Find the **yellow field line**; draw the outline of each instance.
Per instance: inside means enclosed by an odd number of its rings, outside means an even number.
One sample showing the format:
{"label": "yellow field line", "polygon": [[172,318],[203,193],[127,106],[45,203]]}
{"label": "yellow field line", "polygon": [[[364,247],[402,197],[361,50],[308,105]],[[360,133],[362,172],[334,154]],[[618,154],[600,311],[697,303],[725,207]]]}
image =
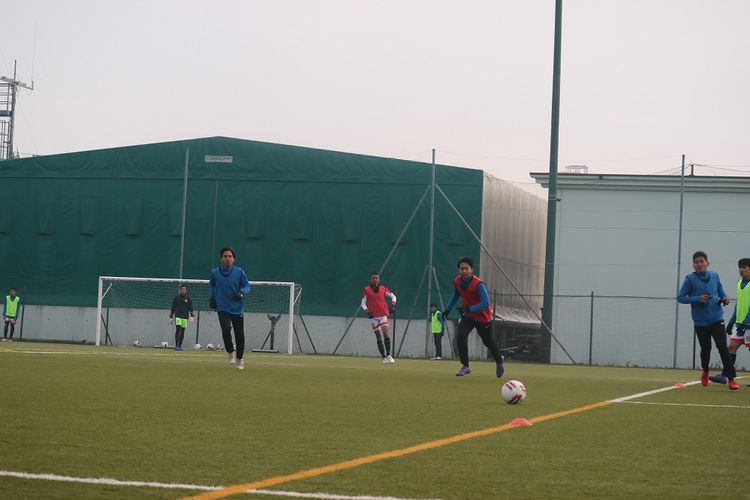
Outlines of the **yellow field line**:
{"label": "yellow field line", "polygon": [[[509,423],[498,426],[430,441],[409,447],[362,457],[342,462],[300,471],[286,475],[272,477],[253,482],[231,486],[218,490],[204,493],[191,497],[185,497],[185,499],[200,500],[218,499],[256,489],[265,488],[297,480],[310,478],[349,469],[392,458],[397,458],[418,452],[432,449],[509,430],[519,426]],[[611,401],[604,401],[529,419],[529,423],[538,423],[573,414],[585,412],[593,409],[609,405]]]}

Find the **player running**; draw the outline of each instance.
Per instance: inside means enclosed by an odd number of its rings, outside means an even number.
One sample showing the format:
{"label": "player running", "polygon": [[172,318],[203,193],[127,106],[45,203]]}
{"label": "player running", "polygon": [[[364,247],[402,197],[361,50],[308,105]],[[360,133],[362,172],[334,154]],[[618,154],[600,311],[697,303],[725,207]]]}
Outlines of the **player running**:
{"label": "player running", "polygon": [[[727,325],[726,331],[729,336],[730,334],[728,350],[734,366],[737,350],[743,345],[750,347],[750,285],[750,258],[743,258],[738,261],[738,265],[740,278],[737,283],[735,308],[732,316]],[[728,373],[722,373],[724,380],[720,383],[726,383],[729,377]]]}
{"label": "player running", "polygon": [[[244,307],[243,298],[250,290],[250,284],[244,270],[234,264],[236,256],[235,251],[230,247],[225,247],[220,250],[221,266],[212,269],[209,282],[209,306],[217,312],[218,317],[226,352],[228,353],[228,364],[236,363],[237,369],[244,370],[244,360],[243,360],[245,340],[243,311]],[[235,344],[232,343],[232,330],[234,330]]]}
{"label": "player running", "polygon": [[455,376],[463,376],[472,372],[469,367],[468,344],[468,335],[475,328],[483,343],[496,361],[496,377],[501,378],[504,373],[504,359],[492,337],[492,311],[486,286],[481,279],[473,274],[474,263],[471,257],[462,257],[458,262],[459,275],[453,279],[454,292],[445,309],[442,317],[447,319],[451,309],[460,297],[462,305],[459,309],[461,316],[456,336],[461,366]]}
{"label": "player running", "polygon": [[701,383],[704,387],[709,385],[709,367],[712,339],[716,346],[722,361],[723,372],[728,378],[728,385],[730,390],[736,390],[740,387],[734,380],[736,374],[734,365],[728,350],[724,330],[725,330],[722,306],[729,304],[729,299],[722,285],[718,274],[708,270],[709,263],[707,254],[703,251],[696,251],[693,255],[692,260],[694,272],[686,276],[678,295],[678,302],[685,304],[690,304],[695,334],[700,345],[701,375]]}
{"label": "player running", "polygon": [[[378,349],[383,359],[383,364],[392,364],[396,362],[391,355],[391,341],[388,332],[388,314],[394,312],[397,300],[396,295],[386,287],[380,284],[380,275],[376,272],[372,272],[370,279],[370,284],[364,288],[361,302],[361,306],[364,312],[368,314],[371,326],[375,335]],[[390,305],[386,302],[390,300]]]}

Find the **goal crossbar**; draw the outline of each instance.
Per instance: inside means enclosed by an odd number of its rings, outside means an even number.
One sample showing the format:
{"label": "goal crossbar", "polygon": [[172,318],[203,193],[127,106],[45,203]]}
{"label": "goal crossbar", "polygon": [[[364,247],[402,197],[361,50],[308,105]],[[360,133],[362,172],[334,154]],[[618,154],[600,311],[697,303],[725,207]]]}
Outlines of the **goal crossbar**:
{"label": "goal crossbar", "polygon": [[[95,340],[95,345],[100,346],[101,342],[103,314],[103,302],[107,294],[111,288],[111,282],[170,283],[192,285],[208,285],[210,280],[200,279],[155,278],[134,277],[100,276],[98,280],[97,309],[97,316]],[[301,288],[293,282],[269,281],[250,281],[252,295],[252,287],[257,286],[276,286],[287,287],[289,290],[287,315],[289,319],[287,329],[287,348],[288,354],[292,354],[293,348],[295,306],[298,302],[301,294]],[[105,290],[104,287],[105,282],[110,282],[110,287]]]}

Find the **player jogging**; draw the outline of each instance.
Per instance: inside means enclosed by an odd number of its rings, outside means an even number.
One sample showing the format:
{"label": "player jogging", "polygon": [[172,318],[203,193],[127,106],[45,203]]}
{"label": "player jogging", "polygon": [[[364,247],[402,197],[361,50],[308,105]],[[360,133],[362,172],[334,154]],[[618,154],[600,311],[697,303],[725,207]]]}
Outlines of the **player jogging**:
{"label": "player jogging", "polygon": [[394,312],[397,299],[395,295],[386,287],[380,284],[380,275],[376,272],[372,272],[370,279],[370,284],[364,288],[361,303],[361,307],[368,315],[371,326],[375,335],[378,349],[383,359],[383,364],[392,364],[396,362],[391,355],[391,341],[388,332],[388,314]]}
{"label": "player jogging", "polygon": [[175,350],[182,350],[182,346],[185,331],[188,325],[188,317],[191,323],[194,321],[194,312],[191,298],[187,294],[187,289],[185,285],[180,285],[178,295],[174,297],[171,307],[170,318],[170,323],[174,322],[176,326],[175,331]]}
{"label": "player jogging", "polygon": [[708,270],[709,264],[707,254],[702,251],[696,251],[693,255],[692,260],[694,272],[686,276],[678,295],[678,302],[685,304],[690,304],[695,333],[700,346],[700,356],[702,371],[700,382],[704,387],[709,385],[709,367],[712,339],[716,346],[723,364],[723,372],[728,378],[729,389],[734,390],[739,389],[739,385],[734,381],[735,369],[727,347],[722,306],[730,302],[724,290],[717,273]]}
{"label": "player jogging", "polygon": [[[736,359],[736,351],[743,345],[750,347],[750,285],[750,258],[743,258],[738,261],[738,265],[740,278],[737,283],[735,308],[732,316],[727,324],[726,331],[729,336],[729,343],[728,350],[734,366]],[[722,375],[717,377],[722,377],[728,380],[729,374],[722,372]],[[726,383],[723,379],[720,383]],[[714,380],[715,376],[710,378]]]}
{"label": "player jogging", "polygon": [[504,359],[492,337],[492,311],[486,286],[481,279],[473,274],[474,261],[469,257],[463,257],[457,262],[459,273],[453,280],[454,292],[447,304],[443,317],[447,319],[451,309],[460,297],[461,305],[459,310],[461,317],[456,337],[461,366],[455,376],[463,376],[470,373],[468,351],[468,335],[475,328],[482,341],[492,355],[496,362],[496,377],[501,378],[504,373]]}
{"label": "player jogging", "polygon": [[[4,301],[3,320],[4,318],[4,332],[3,341],[7,341],[12,342],[13,337],[19,311],[19,308],[21,300],[19,296],[17,296],[17,291],[15,287],[9,289],[9,295],[5,296]],[[8,337],[9,328],[10,326],[10,334]]]}
{"label": "player jogging", "polygon": [[[243,359],[245,339],[244,332],[243,299],[245,294],[249,293],[250,284],[246,275],[242,268],[234,266],[235,258],[235,251],[230,247],[225,247],[220,250],[221,265],[211,270],[209,285],[209,306],[217,312],[224,342],[229,364],[235,364],[239,370],[245,369]],[[232,328],[235,336],[236,352],[232,340]]]}

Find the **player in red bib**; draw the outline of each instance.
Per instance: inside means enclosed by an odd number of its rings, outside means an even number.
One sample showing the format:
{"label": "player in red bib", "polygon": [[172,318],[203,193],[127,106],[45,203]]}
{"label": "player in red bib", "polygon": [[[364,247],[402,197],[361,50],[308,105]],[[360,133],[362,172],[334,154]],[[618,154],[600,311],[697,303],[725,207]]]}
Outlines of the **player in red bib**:
{"label": "player in red bib", "polygon": [[396,362],[391,355],[391,341],[388,332],[388,314],[394,312],[397,299],[395,295],[386,287],[380,284],[380,275],[376,272],[372,272],[370,279],[370,285],[364,288],[361,302],[361,306],[364,312],[368,314],[371,326],[375,335],[378,349],[383,359],[383,364],[391,364]]}
{"label": "player in red bib", "polygon": [[496,361],[496,375],[498,379],[504,375],[504,359],[493,339],[491,329],[493,316],[486,285],[473,273],[474,261],[469,257],[462,257],[458,262],[459,275],[453,280],[454,292],[445,309],[442,317],[447,318],[450,311],[460,297],[462,305],[459,309],[461,317],[456,337],[460,360],[462,365],[455,376],[463,376],[470,373],[468,351],[468,335],[474,328]]}

